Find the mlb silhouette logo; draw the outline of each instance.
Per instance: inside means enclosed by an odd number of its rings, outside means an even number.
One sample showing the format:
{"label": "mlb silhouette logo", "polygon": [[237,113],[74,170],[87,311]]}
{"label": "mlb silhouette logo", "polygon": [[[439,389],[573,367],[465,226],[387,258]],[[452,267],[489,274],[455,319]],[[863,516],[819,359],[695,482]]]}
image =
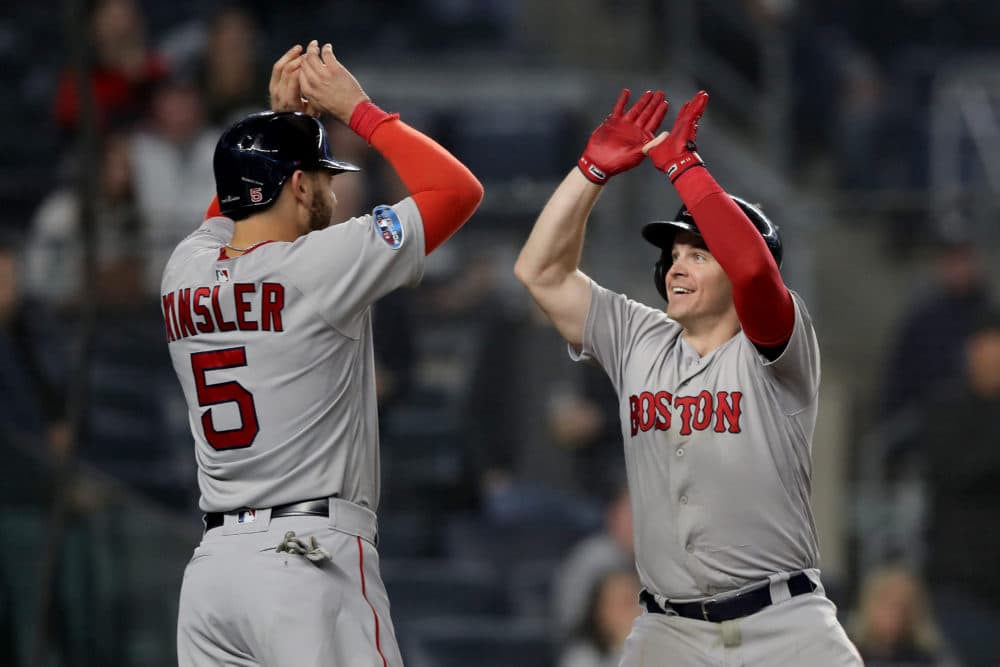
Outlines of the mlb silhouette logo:
{"label": "mlb silhouette logo", "polygon": [[255,521],[256,517],[256,510],[245,510],[239,512],[237,518],[237,523],[242,524],[251,523]]}
{"label": "mlb silhouette logo", "polygon": [[249,193],[250,199],[252,203],[259,203],[263,201],[262,188],[260,187],[249,188]]}
{"label": "mlb silhouette logo", "polygon": [[230,282],[230,277],[228,269],[222,268],[216,268],[216,282]]}

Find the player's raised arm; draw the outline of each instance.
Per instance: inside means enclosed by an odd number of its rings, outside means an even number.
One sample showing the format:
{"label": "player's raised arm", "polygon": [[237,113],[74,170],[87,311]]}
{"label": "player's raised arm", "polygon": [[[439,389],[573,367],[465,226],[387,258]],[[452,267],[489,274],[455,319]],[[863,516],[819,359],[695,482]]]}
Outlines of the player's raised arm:
{"label": "player's raised arm", "polygon": [[463,225],[475,211],[484,195],[482,185],[464,165],[435,141],[399,120],[398,114],[387,113],[371,102],[354,77],[335,57],[330,44],[325,44],[321,50],[315,40],[307,47],[299,77],[302,93],[315,111],[330,113],[347,125],[381,153],[392,165],[411,194],[420,212],[425,234],[425,253],[429,254]]}
{"label": "player's raised arm", "polygon": [[635,167],[643,160],[642,146],[653,136],[667,111],[664,93],[646,91],[629,111],[625,111],[630,91],[623,90],[612,112],[593,133],[578,163],[554,192],[536,221],[515,265],[515,274],[569,344],[581,345],[591,296],[589,279],[579,268],[587,219],[604,185],[611,176]]}
{"label": "player's raised arm", "polygon": [[710,251],[722,267],[732,284],[734,305],[744,333],[759,348],[780,348],[788,342],[794,327],[794,305],[790,294],[782,279],[776,262],[760,233],[740,207],[712,177],[698,153],[695,141],[699,121],[707,105],[708,95],[703,90],[682,107],[670,132],[662,134],[643,148],[658,169],[666,173],[695,221]]}

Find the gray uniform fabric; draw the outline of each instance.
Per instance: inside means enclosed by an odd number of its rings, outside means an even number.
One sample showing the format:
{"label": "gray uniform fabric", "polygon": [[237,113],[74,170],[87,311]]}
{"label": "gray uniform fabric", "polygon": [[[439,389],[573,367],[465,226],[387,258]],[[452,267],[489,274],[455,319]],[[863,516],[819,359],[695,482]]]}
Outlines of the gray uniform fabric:
{"label": "gray uniform fabric", "polygon": [[[190,331],[180,317],[189,309],[196,333],[169,342],[170,354],[188,404],[197,460],[202,511],[224,511],[247,507],[266,507],[335,495],[376,510],[379,496],[379,456],[370,305],[399,286],[417,284],[422,274],[424,251],[423,230],[416,204],[409,197],[393,207],[403,228],[403,244],[396,250],[384,241],[370,214],[304,236],[293,242],[266,243],[235,259],[220,259],[220,247],[231,239],[233,222],[225,218],[210,219],[177,246],[161,282],[167,329],[182,334]],[[207,387],[236,382],[251,396],[259,430],[249,445],[219,449],[209,442],[205,427],[206,413],[212,428],[221,433],[246,428],[244,408],[236,399],[203,406],[196,384],[202,380]],[[192,354],[240,348],[246,348],[244,365],[205,371],[201,379],[193,372]],[[198,324],[211,317],[212,333],[202,333]],[[244,396],[231,385],[223,398]],[[238,314],[235,302],[237,290],[245,310]],[[213,292],[218,288],[217,309]]]}
{"label": "gray uniform fabric", "polygon": [[[181,665],[401,665],[375,551],[375,514],[379,499],[379,461],[371,305],[394,288],[419,283],[424,259],[423,226],[415,203],[411,198],[289,242],[267,242],[236,258],[226,259],[221,247],[232,238],[233,221],[213,217],[178,245],[166,267],[162,283],[162,304],[170,354],[188,404],[203,511],[226,513],[224,526],[208,531],[186,570],[179,610],[178,649]],[[328,497],[334,510],[330,517],[270,517],[270,507]],[[317,546],[309,554],[277,552],[289,529],[307,548],[315,536]]]}
{"label": "gray uniform fabric", "polygon": [[[817,537],[809,503],[811,468],[810,447],[816,418],[820,372],[819,348],[809,315],[802,300],[793,292],[796,325],[785,350],[774,362],[764,358],[741,332],[703,358],[682,339],[680,325],[665,314],[592,283],[592,297],[581,350],[569,349],[573,360],[593,360],[607,372],[619,398],[626,465],[633,506],[636,561],[642,585],[661,602],[696,600],[730,592],[783,574],[805,570],[819,584]],[[841,650],[854,651],[830,610],[834,606],[817,595],[805,595],[816,600],[801,604],[828,605],[824,626]],[[665,620],[644,617],[634,627],[661,626]],[[837,662],[783,663],[774,661],[748,664],[842,664]],[[624,664],[664,664],[657,662],[632,662],[627,649]],[[669,623],[685,626],[690,620],[673,617]],[[731,664],[692,661],[671,664]],[[785,620],[781,612],[770,610],[769,615]]]}
{"label": "gray uniform fabric", "polygon": [[[401,659],[389,613],[389,603],[380,574],[374,541],[375,519],[371,512],[367,530],[340,526],[335,517],[284,517],[272,519],[258,511],[254,522],[239,524],[239,515],[227,515],[227,524],[207,532],[185,571],[180,598],[178,625],[178,658],[180,666],[276,666],[291,665],[307,667],[402,667]],[[289,530],[305,543],[314,536],[331,557],[316,564],[302,555],[275,550]],[[351,504],[359,513],[368,511]]]}

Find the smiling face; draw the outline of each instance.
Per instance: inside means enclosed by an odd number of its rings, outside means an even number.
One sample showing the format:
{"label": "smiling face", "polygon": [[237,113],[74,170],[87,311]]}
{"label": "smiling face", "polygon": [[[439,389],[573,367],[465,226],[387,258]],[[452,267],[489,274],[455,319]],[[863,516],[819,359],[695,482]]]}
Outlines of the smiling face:
{"label": "smiling face", "polygon": [[686,231],[679,231],[675,237],[671,253],[672,264],[666,274],[666,288],[669,299],[667,314],[687,329],[702,328],[726,317],[734,312],[732,285],[722,267],[708,250],[702,237]]}

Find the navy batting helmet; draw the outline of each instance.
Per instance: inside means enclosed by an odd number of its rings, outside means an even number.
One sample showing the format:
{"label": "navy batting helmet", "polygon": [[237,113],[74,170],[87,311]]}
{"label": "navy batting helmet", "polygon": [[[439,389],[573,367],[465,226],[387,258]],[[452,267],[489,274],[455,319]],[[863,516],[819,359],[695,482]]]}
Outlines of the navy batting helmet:
{"label": "navy batting helmet", "polygon": [[338,160],[331,155],[324,126],[316,118],[297,112],[262,112],[249,115],[236,123],[223,133],[216,147],[213,164],[221,213],[237,220],[270,207],[277,198],[285,181],[296,170],[310,171],[327,170],[337,173],[360,171],[359,167],[348,162]]}
{"label": "navy batting helmet", "polygon": [[[649,242],[661,249],[661,255],[654,267],[654,278],[657,291],[665,300],[669,300],[665,286],[665,276],[672,263],[671,254],[674,237],[681,230],[702,236],[692,215],[684,204],[678,212],[674,220],[648,222],[642,229],[642,236]],[[759,208],[736,196],[731,196],[761,234],[776,263],[780,269],[783,254],[782,243],[777,226],[769,220]]]}

